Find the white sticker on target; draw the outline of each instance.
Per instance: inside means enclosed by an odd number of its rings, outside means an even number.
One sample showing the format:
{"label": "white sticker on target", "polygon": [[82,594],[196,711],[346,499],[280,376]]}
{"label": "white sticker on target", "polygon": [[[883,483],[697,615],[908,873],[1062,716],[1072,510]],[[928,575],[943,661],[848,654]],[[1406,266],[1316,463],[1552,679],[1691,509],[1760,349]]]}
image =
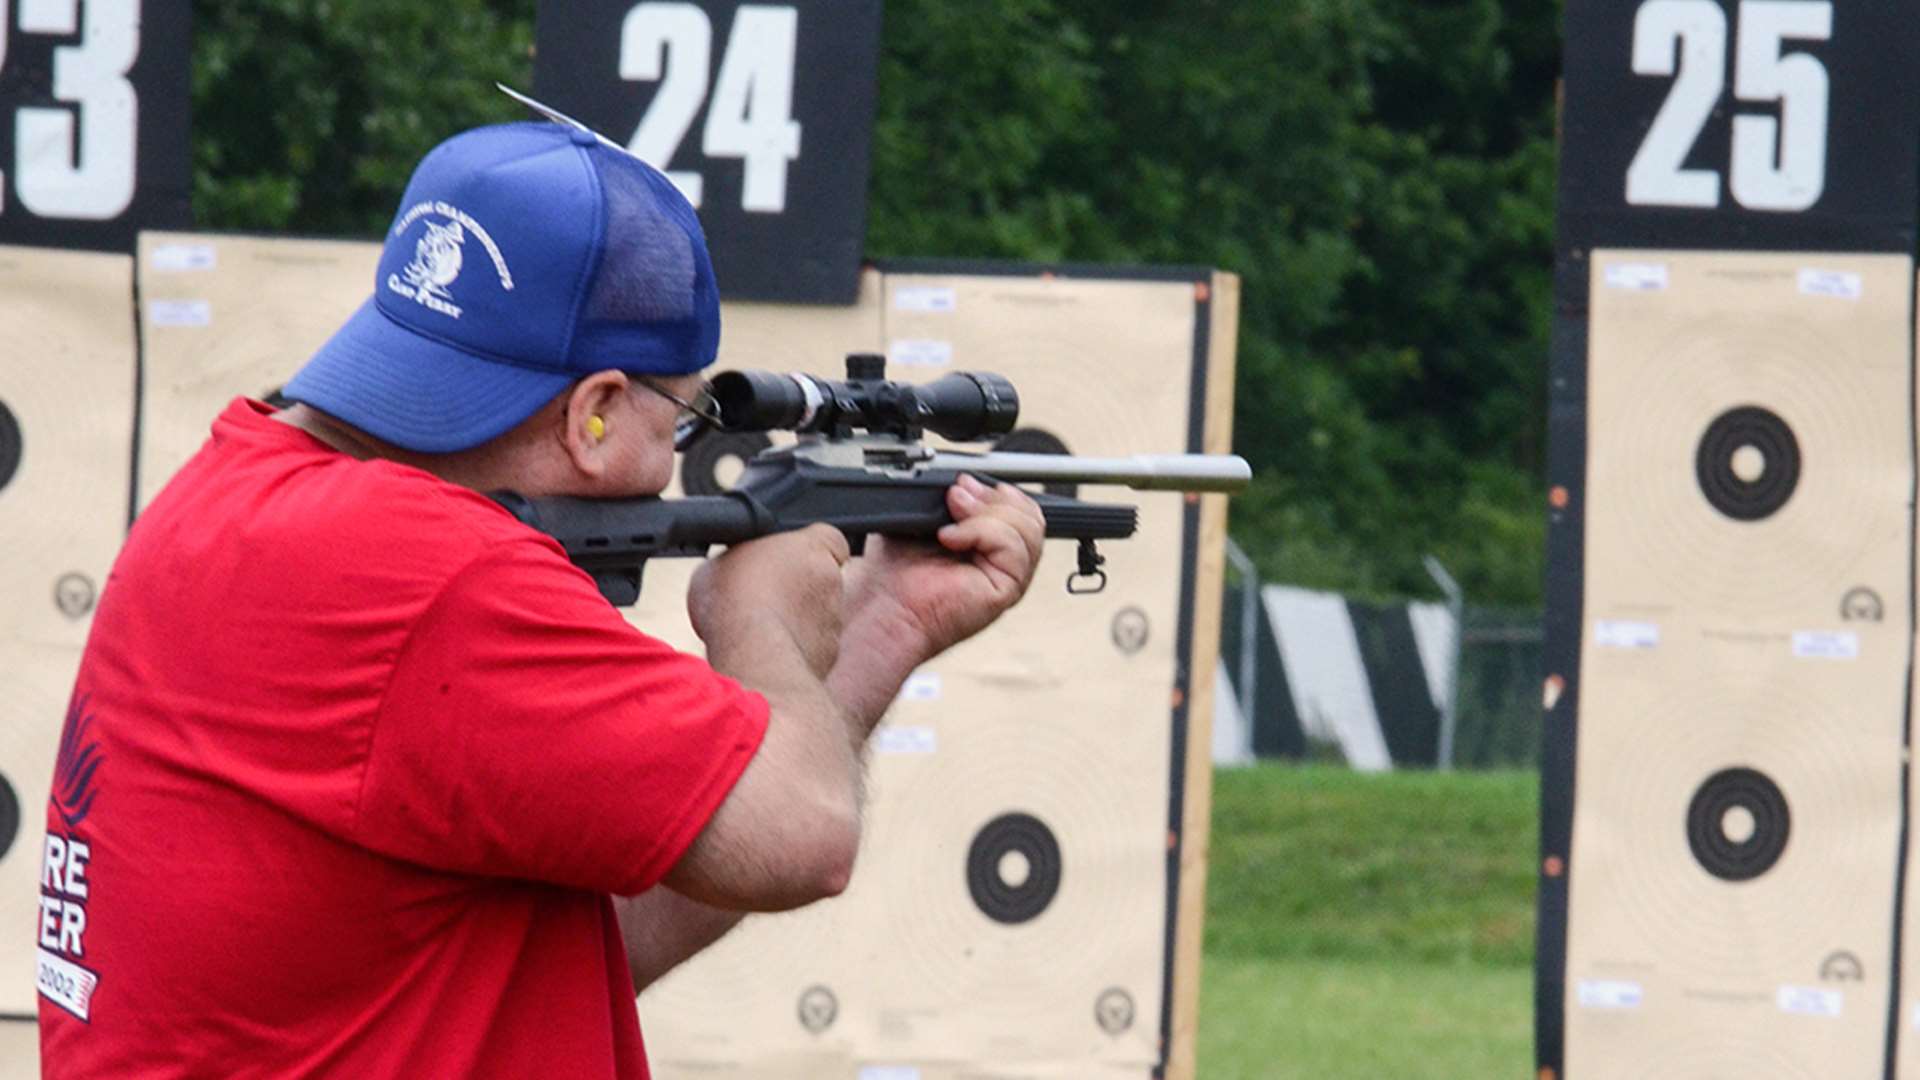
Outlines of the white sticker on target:
{"label": "white sticker on target", "polygon": [[901,688],[897,700],[915,702],[937,701],[942,696],[943,686],[941,675],[937,672],[929,671],[917,671],[910,675]]}
{"label": "white sticker on target", "polygon": [[1660,629],[1657,624],[1637,621],[1601,619],[1595,622],[1595,644],[1601,647],[1625,649],[1650,649],[1658,647],[1660,640]]}
{"label": "white sticker on target", "polygon": [[1798,274],[1799,291],[1804,295],[1825,297],[1857,301],[1863,297],[1863,278],[1857,273],[1804,268]]}
{"label": "white sticker on target", "polygon": [[180,272],[213,270],[217,264],[216,248],[209,244],[164,244],[155,246],[150,255],[150,268],[158,272]]}
{"label": "white sticker on target", "polygon": [[914,339],[904,339],[892,342],[889,352],[889,358],[893,363],[905,366],[946,366],[952,364],[954,353],[952,343],[944,340]]}
{"label": "white sticker on target", "polygon": [[868,1065],[860,1068],[857,1080],[921,1080],[921,1070],[915,1066],[883,1065]]}
{"label": "white sticker on target", "polygon": [[1651,263],[1618,263],[1607,266],[1604,273],[1605,285],[1610,288],[1631,291],[1661,291],[1667,289],[1669,282],[1669,270],[1667,264]]}
{"label": "white sticker on target", "polygon": [[153,326],[160,327],[208,327],[212,321],[211,303],[204,300],[156,300],[149,303],[149,319]]}
{"label": "white sticker on target", "polygon": [[1779,1010],[1790,1014],[1832,1017],[1839,1017],[1842,1013],[1843,995],[1840,991],[1821,988],[1784,985],[1779,987],[1776,999]]}
{"label": "white sticker on target", "polygon": [[1644,989],[1638,982],[1620,980],[1581,979],[1577,985],[1577,997],[1580,1008],[1609,1010],[1636,1009],[1644,1002]]}
{"label": "white sticker on target", "polygon": [[1859,634],[1851,631],[1797,631],[1792,634],[1792,651],[1795,658],[1818,659],[1853,660],[1860,656]]}
{"label": "white sticker on target", "polygon": [[903,286],[894,291],[894,306],[897,310],[924,313],[951,313],[957,309],[957,296],[953,287],[935,286]]}
{"label": "white sticker on target", "polygon": [[884,724],[877,728],[873,735],[873,749],[880,754],[926,755],[937,752],[937,733],[929,726]]}

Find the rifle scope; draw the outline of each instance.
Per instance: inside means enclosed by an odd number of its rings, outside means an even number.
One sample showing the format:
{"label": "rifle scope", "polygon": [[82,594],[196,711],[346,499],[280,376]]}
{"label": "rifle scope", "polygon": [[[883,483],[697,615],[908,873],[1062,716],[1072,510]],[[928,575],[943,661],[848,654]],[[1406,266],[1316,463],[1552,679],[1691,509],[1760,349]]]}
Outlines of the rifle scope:
{"label": "rifle scope", "polygon": [[806,374],[745,370],[720,372],[710,381],[709,390],[726,431],[790,430],[845,438],[857,430],[912,439],[925,429],[955,441],[976,441],[1011,431],[1018,419],[1018,395],[1010,381],[996,374],[960,371],[919,386],[884,379],[885,358],[871,353],[847,356],[848,379],[840,382]]}

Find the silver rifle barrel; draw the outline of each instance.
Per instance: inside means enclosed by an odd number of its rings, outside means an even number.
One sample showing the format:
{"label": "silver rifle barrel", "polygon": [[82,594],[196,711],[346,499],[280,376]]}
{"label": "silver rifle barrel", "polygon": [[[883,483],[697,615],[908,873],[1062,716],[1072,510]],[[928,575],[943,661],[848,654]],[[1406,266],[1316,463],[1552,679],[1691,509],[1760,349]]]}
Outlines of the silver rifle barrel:
{"label": "silver rifle barrel", "polygon": [[1092,458],[1044,454],[1005,452],[974,453],[938,452],[928,463],[932,468],[979,472],[1008,481],[1066,482],[1121,485],[1138,490],[1235,493],[1245,489],[1251,478],[1250,464],[1237,455],[1182,454]]}

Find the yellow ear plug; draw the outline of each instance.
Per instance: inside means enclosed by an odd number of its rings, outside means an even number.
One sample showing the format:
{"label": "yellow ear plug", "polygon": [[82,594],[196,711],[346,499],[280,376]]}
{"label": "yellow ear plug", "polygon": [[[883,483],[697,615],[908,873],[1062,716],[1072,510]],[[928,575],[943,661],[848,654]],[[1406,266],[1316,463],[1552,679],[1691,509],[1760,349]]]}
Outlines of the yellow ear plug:
{"label": "yellow ear plug", "polygon": [[606,432],[606,423],[599,415],[590,415],[586,423],[587,430],[592,437],[597,440],[604,439]]}

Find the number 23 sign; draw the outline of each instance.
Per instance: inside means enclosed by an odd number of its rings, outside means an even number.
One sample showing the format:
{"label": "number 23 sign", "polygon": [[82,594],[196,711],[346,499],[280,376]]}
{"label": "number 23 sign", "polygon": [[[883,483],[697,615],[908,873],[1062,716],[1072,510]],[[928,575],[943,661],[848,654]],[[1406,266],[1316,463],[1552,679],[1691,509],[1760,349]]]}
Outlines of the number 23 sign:
{"label": "number 23 sign", "polygon": [[855,296],[864,239],[865,201],[877,66],[880,0],[793,0],[755,4],[730,0],[542,0],[538,10],[535,96],[578,118],[663,171],[700,212],[724,297],[795,302],[851,302]]}
{"label": "number 23 sign", "polygon": [[187,85],[189,34],[187,4],[123,0],[0,0],[0,242],[129,251],[138,228],[183,225],[188,217]]}

